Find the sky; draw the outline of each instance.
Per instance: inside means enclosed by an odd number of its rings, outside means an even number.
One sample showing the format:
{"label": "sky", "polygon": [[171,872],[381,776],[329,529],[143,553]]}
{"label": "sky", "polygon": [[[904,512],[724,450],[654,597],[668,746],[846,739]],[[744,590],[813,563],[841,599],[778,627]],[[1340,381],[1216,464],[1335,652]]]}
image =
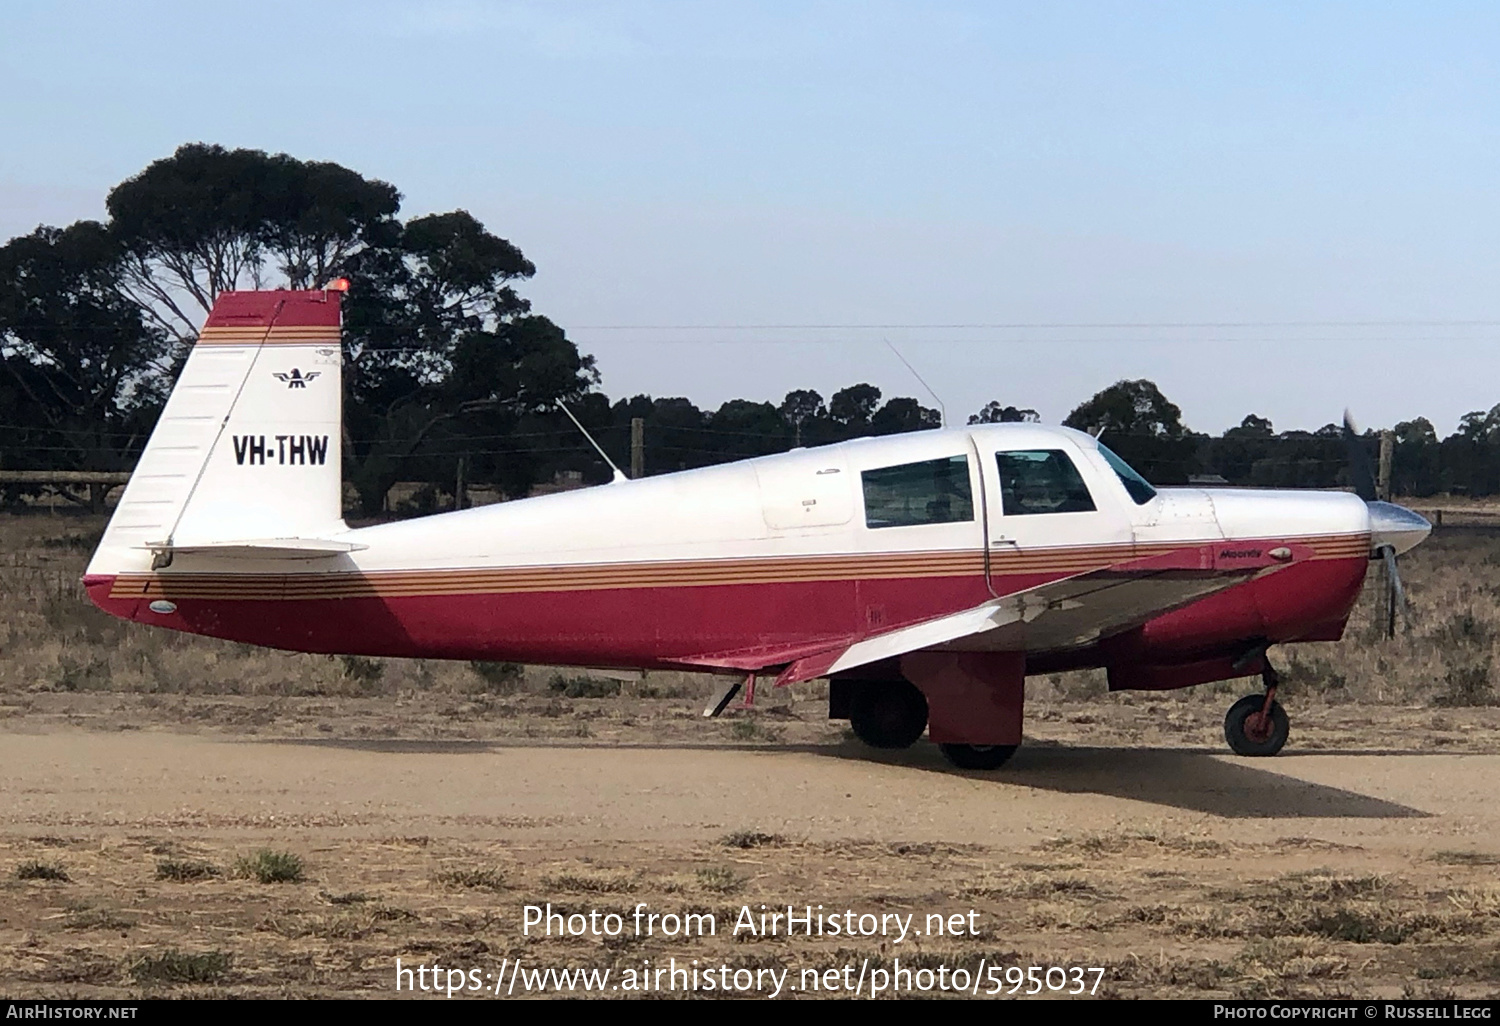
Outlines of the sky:
{"label": "sky", "polygon": [[0,1],[0,238],[102,213],[108,188],[189,140],[333,160],[399,187],[405,216],[464,208],[520,247],[539,269],[522,291],[596,360],[608,395],[683,395],[708,408],[731,398],[778,399],[793,387],[831,392],[860,380],[931,402],[891,345],[920,372],[956,424],[990,400],[1037,409],[1049,423],[1118,378],[1152,378],[1197,430],[1219,432],[1253,411],[1283,428],[1317,428],[1350,409],[1362,427],[1426,416],[1446,434],[1465,413],[1500,401],[1500,7],[1492,4],[1037,2],[486,2],[137,4]]}

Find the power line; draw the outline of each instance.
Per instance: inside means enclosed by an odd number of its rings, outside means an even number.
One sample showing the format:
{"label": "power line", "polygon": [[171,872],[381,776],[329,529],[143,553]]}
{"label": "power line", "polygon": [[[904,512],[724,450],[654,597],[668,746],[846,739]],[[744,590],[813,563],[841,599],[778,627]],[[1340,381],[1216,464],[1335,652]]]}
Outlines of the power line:
{"label": "power line", "polygon": [[655,324],[591,324],[572,325],[568,330],[651,330],[674,331],[705,330],[728,331],[773,330],[930,330],[1043,329],[1162,329],[1350,327],[1500,327],[1500,320],[1484,319],[1394,319],[1390,320],[1182,321],[1018,322],[870,323]]}

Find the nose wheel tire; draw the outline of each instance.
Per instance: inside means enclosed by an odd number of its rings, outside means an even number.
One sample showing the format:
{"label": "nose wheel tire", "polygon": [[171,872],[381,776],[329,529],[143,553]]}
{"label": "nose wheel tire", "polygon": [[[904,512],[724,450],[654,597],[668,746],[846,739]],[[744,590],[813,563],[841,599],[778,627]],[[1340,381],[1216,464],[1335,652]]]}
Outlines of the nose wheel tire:
{"label": "nose wheel tire", "polygon": [[947,760],[957,768],[971,770],[991,770],[999,768],[1012,756],[1019,746],[1015,745],[975,745],[946,743],[940,745],[940,749]]}
{"label": "nose wheel tire", "polygon": [[1236,754],[1247,756],[1269,756],[1277,754],[1285,744],[1289,735],[1289,718],[1279,703],[1271,700],[1269,712],[1263,712],[1267,697],[1263,694],[1245,696],[1230,707],[1225,719],[1224,730],[1227,743]]}
{"label": "nose wheel tire", "polygon": [[927,726],[928,706],[923,693],[908,681],[888,681],[863,682],[854,690],[850,711],[850,724],[856,736],[872,747],[884,749],[900,749],[909,747],[920,739]]}

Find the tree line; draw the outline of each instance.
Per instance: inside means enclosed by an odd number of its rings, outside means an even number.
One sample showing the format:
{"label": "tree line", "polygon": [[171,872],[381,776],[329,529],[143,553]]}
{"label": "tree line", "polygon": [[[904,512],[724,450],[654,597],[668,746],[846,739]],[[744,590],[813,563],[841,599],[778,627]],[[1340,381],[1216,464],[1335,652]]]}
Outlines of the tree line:
{"label": "tree line", "polygon": [[[194,142],[109,190],[106,220],[38,228],[0,248],[0,469],[127,471],[135,464],[200,326],[220,291],[247,288],[314,288],[340,276],[352,282],[345,304],[345,471],[363,515],[381,512],[396,481],[426,483],[429,497],[462,476],[514,498],[566,474],[589,482],[607,479],[609,471],[558,408],[564,403],[622,465],[628,461],[632,419],[645,423],[644,472],[655,474],[854,438],[938,427],[941,415],[916,400],[857,382],[825,396],[812,389],[794,389],[777,402],[737,399],[703,410],[686,398],[642,395],[610,400],[593,360],[517,291],[537,270],[520,249],[462,210],[402,219],[398,189],[336,164]],[[1347,455],[1339,427],[1279,432],[1255,414],[1219,437],[1193,432],[1152,381],[1119,381],[1076,407],[1063,423],[1095,433],[1156,483],[1178,484],[1209,475],[1234,484],[1333,488],[1347,483]],[[1467,414],[1454,434],[1442,440],[1424,417],[1395,425],[1394,488],[1404,495],[1500,494],[1500,410]],[[967,419],[971,423],[1038,420],[1036,412],[994,400]],[[35,493],[37,486],[9,485],[0,497],[13,502]]]}

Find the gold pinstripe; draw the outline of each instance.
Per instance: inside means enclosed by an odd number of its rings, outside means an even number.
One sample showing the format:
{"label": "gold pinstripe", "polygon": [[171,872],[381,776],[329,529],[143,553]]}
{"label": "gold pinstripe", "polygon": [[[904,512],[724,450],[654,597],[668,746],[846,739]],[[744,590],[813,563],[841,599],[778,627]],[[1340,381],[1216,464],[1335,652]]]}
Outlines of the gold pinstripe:
{"label": "gold pinstripe", "polygon": [[[368,597],[402,597],[657,588],[978,576],[984,573],[984,552],[970,550],[864,555],[765,558],[471,569],[270,574],[120,574],[111,585],[110,598],[169,597],[185,599],[259,600],[300,600]],[[1247,543],[1241,540],[1205,540],[1191,543],[1070,547],[991,556],[992,575],[1053,574],[1067,576],[1098,571],[1186,549]],[[1257,541],[1263,545],[1297,544],[1312,549],[1312,560],[1363,558],[1368,555],[1369,535],[1343,535]]]}
{"label": "gold pinstripe", "polygon": [[245,346],[262,344],[338,344],[341,338],[339,326],[273,326],[268,330],[263,326],[206,327],[199,333],[197,345]]}

